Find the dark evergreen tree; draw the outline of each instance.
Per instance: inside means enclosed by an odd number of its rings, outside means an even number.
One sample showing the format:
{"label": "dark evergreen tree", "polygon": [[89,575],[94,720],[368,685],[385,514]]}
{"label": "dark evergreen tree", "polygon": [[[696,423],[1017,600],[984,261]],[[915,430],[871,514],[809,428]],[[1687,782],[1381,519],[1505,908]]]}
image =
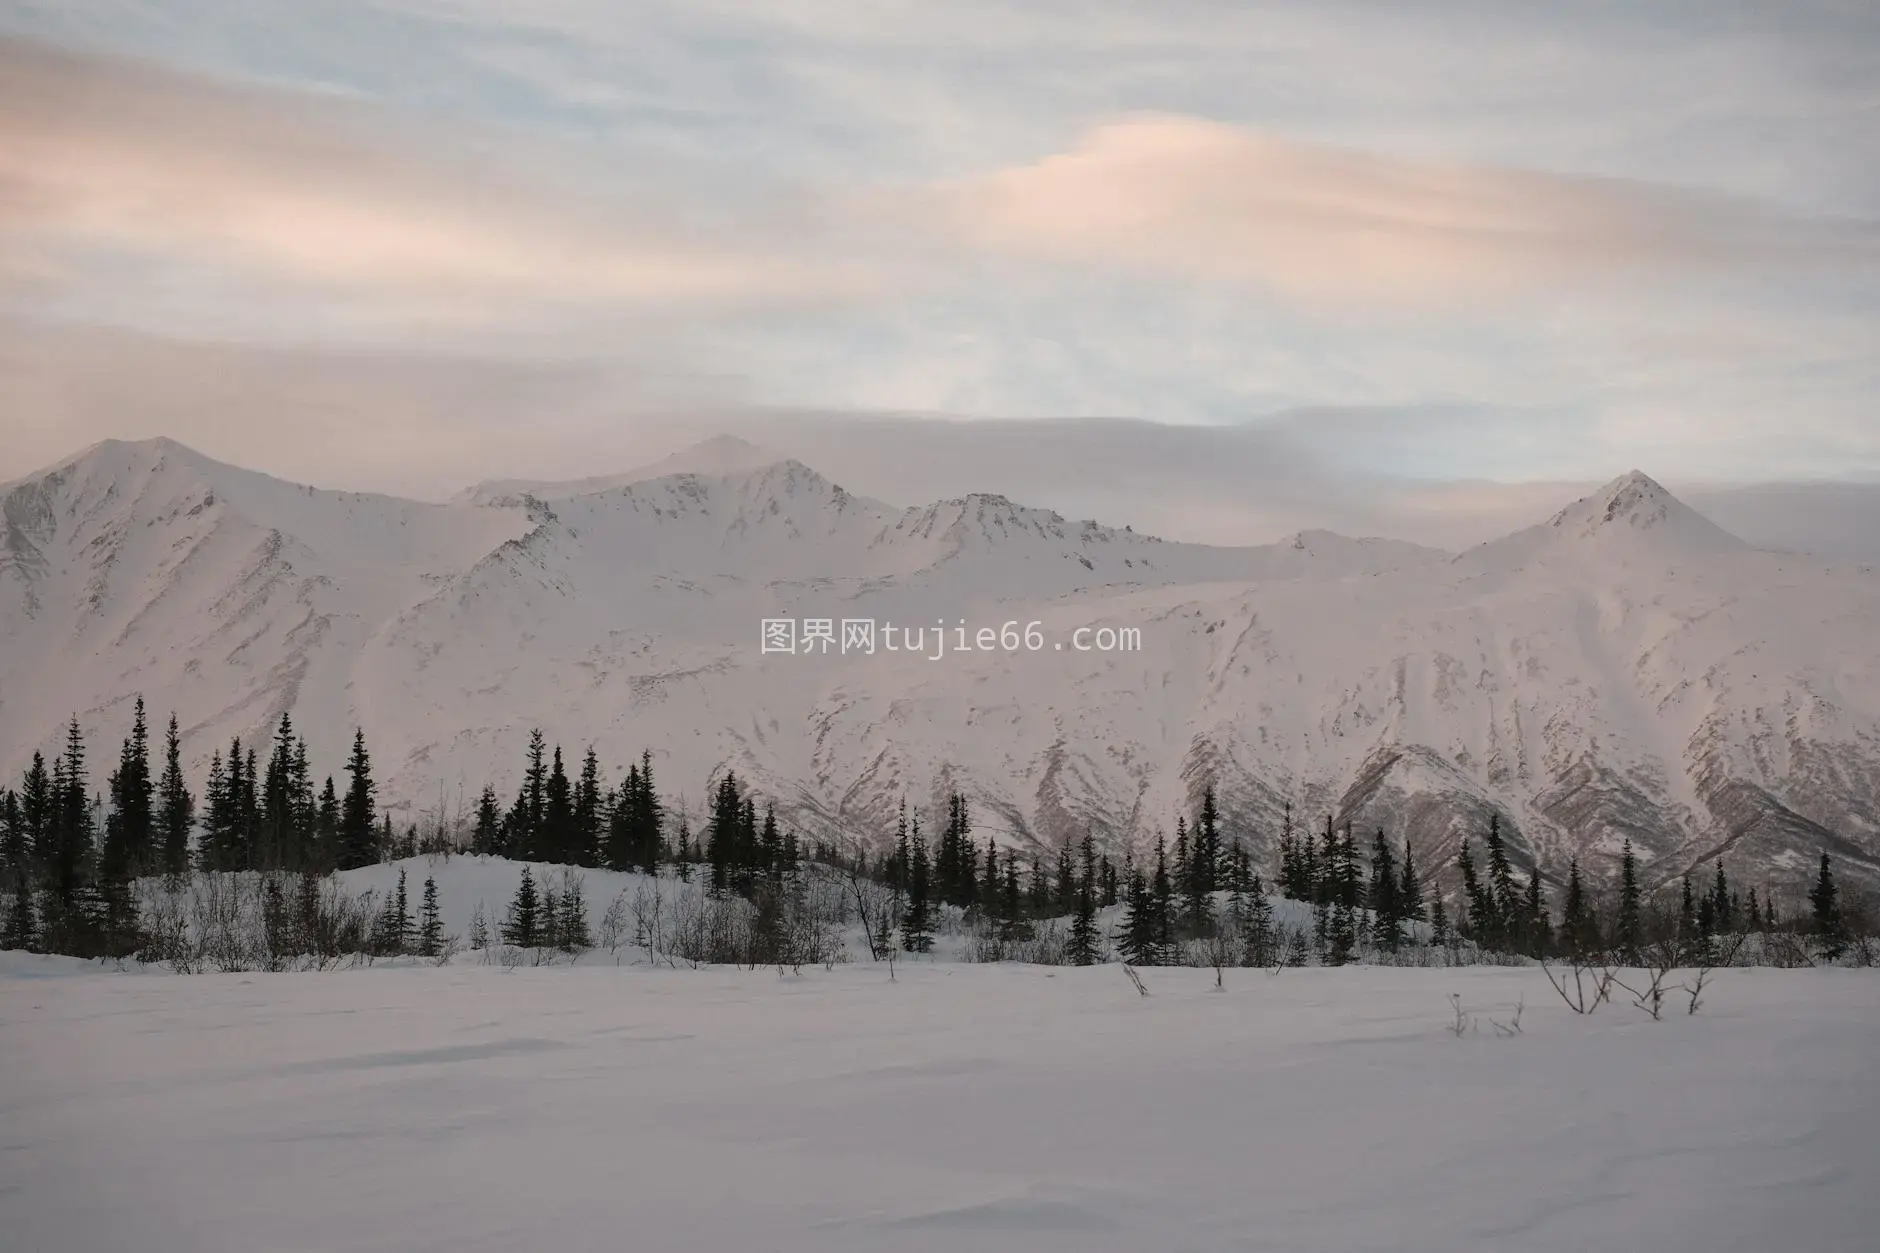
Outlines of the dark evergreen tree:
{"label": "dark evergreen tree", "polygon": [[1711,898],[1712,925],[1715,932],[1728,933],[1735,923],[1735,910],[1721,858],[1716,863]]}
{"label": "dark evergreen tree", "polygon": [[1194,874],[1194,860],[1185,818],[1178,815],[1176,837],[1172,852],[1172,883],[1178,899],[1178,910],[1171,919],[1171,923],[1179,933],[1187,926],[1191,918],[1195,897]]}
{"label": "dark evergreen tree", "polygon": [[1073,851],[1070,840],[1067,836],[1059,851],[1056,889],[1054,902],[1055,914],[1068,915],[1075,911],[1076,880]]}
{"label": "dark evergreen tree", "polygon": [[1219,889],[1220,870],[1223,848],[1219,827],[1219,816],[1214,788],[1210,782],[1205,786],[1202,801],[1195,828],[1193,850],[1192,891],[1203,898]]}
{"label": "dark evergreen tree", "polygon": [[1537,958],[1546,956],[1550,952],[1552,940],[1550,921],[1542,895],[1539,871],[1537,867],[1530,872],[1527,883],[1527,890],[1522,912],[1523,929],[1528,955]]}
{"label": "dark evergreen tree", "polygon": [[1828,961],[1838,960],[1850,945],[1844,917],[1840,908],[1838,891],[1828,855],[1825,851],[1821,854],[1817,879],[1809,894],[1809,898],[1813,911],[1813,932],[1822,954]]}
{"label": "dark evergreen tree", "polygon": [[1423,898],[1423,888],[1411,845],[1407,836],[1397,892],[1397,905],[1400,916],[1406,923],[1425,921],[1427,916]]}
{"label": "dark evergreen tree", "polygon": [[150,774],[147,724],[142,696],[135,701],[132,730],[122,746],[118,767],[109,780],[110,804],[99,871],[107,882],[121,883],[154,867],[154,808],[155,788]]}
{"label": "dark evergreen tree", "polygon": [[304,783],[299,776],[300,766],[304,765],[304,752],[298,752],[290,714],[284,711],[277,728],[260,793],[260,829],[254,863],[265,868],[287,867],[300,870],[309,861],[307,845],[310,834],[306,822],[310,806],[300,794]]}
{"label": "dark evergreen tree", "polygon": [[1514,934],[1525,915],[1524,901],[1514,879],[1504,840],[1499,829],[1499,814],[1491,814],[1490,828],[1486,843],[1489,890],[1492,894],[1498,927],[1498,939],[1504,945],[1516,938]]}
{"label": "dark evergreen tree", "polygon": [[1286,802],[1284,810],[1282,833],[1280,839],[1281,865],[1281,893],[1286,899],[1300,900],[1309,899],[1310,889],[1301,849],[1294,835],[1291,802]]}
{"label": "dark evergreen tree", "polygon": [[1085,854],[1083,861],[1084,869],[1079,878],[1076,903],[1069,932],[1067,954],[1072,964],[1083,966],[1095,964],[1099,958],[1100,936],[1096,921],[1096,878],[1094,870],[1094,858],[1090,853],[1091,837],[1087,833],[1084,838]]}
{"label": "dark evergreen tree", "polygon": [[911,821],[907,900],[902,916],[902,946],[907,952],[924,953],[931,951],[933,939],[932,928],[933,889],[932,870],[924,838],[921,834],[918,814]]}
{"label": "dark evergreen tree", "polygon": [[442,953],[443,935],[437,888],[434,876],[427,876],[423,889],[418,936],[418,950],[420,955],[429,958],[436,958]]}
{"label": "dark evergreen tree", "polygon": [[503,943],[518,948],[529,949],[541,946],[541,901],[530,868],[525,864],[521,870],[517,892],[510,903],[501,930]]}
{"label": "dark evergreen tree", "polygon": [[1140,872],[1130,876],[1124,896],[1124,914],[1115,938],[1120,956],[1125,963],[1136,965],[1157,965],[1161,954],[1152,898]]}
{"label": "dark evergreen tree", "polygon": [[1583,959],[1598,951],[1599,946],[1576,857],[1570,859],[1568,880],[1562,912],[1560,931],[1560,946],[1570,958]]}
{"label": "dark evergreen tree", "polygon": [[343,870],[373,864],[377,859],[376,836],[376,789],[372,776],[370,759],[362,729],[356,728],[353,746],[346,768],[349,784],[341,806],[338,837],[335,849],[335,866]]}
{"label": "dark evergreen tree", "polygon": [[536,860],[551,860],[543,833],[547,800],[548,773],[544,735],[538,727],[532,730],[528,745],[524,780],[518,800],[517,811],[512,817],[512,856]]}
{"label": "dark evergreen tree", "polygon": [[310,869],[323,874],[336,866],[342,823],[342,809],[333,778],[330,774],[325,780],[315,811],[312,842],[313,859]]}
{"label": "dark evergreen tree", "polygon": [[1265,887],[1258,875],[1254,875],[1246,896],[1245,912],[1240,924],[1244,964],[1263,967],[1276,965],[1281,957],[1274,925],[1272,910]]}
{"label": "dark evergreen tree", "polygon": [[175,875],[186,873],[189,867],[190,837],[195,819],[195,802],[183,774],[180,761],[180,739],[177,719],[173,712],[168,723],[165,740],[165,766],[158,794],[158,836],[161,846],[161,861],[165,873]]}
{"label": "dark evergreen tree", "polygon": [[560,745],[555,745],[552,755],[552,765],[545,787],[544,806],[538,838],[541,860],[562,864],[575,864],[577,840],[574,824],[573,798],[570,781],[564,769]]}
{"label": "dark evergreen tree", "polygon": [[585,902],[583,881],[579,876],[569,875],[564,878],[555,916],[554,945],[566,954],[578,954],[593,946]]}
{"label": "dark evergreen tree", "polygon": [[1613,937],[1620,961],[1635,966],[1640,962],[1643,937],[1641,898],[1637,859],[1628,837],[1622,848],[1620,895]]}
{"label": "dark evergreen tree", "polygon": [[1404,916],[1397,897],[1401,887],[1396,860],[1383,831],[1380,827],[1376,832],[1373,844],[1369,904],[1374,920],[1374,935],[1377,946],[1387,952],[1396,952],[1404,941]]}
{"label": "dark evergreen tree", "polygon": [[781,883],[783,867],[782,860],[782,839],[775,819],[774,805],[767,802],[758,840],[758,868],[763,878],[773,887]]}
{"label": "dark evergreen tree", "polygon": [[584,757],[580,776],[575,788],[568,857],[573,864],[589,867],[599,866],[604,812],[603,795],[599,779],[598,759],[593,747],[589,746]]}
{"label": "dark evergreen tree", "polygon": [[1469,840],[1465,836],[1459,850],[1457,862],[1462,881],[1466,911],[1457,921],[1458,929],[1484,946],[1492,948],[1498,946],[1501,940],[1502,928],[1493,892],[1480,879],[1475,866]]}
{"label": "dark evergreen tree", "polygon": [[1149,904],[1156,956],[1155,961],[1149,964],[1166,964],[1174,959],[1176,949],[1175,918],[1177,901],[1174,884],[1169,873],[1167,847],[1162,837],[1158,835],[1154,868],[1149,884]]}
{"label": "dark evergreen tree", "polygon": [[636,844],[639,850],[637,865],[645,874],[655,874],[665,854],[664,821],[664,807],[659,798],[652,768],[652,756],[650,750],[643,749],[639,773],[639,784],[634,797]]}
{"label": "dark evergreen tree", "polygon": [[741,864],[739,833],[742,806],[735,775],[728,769],[720,780],[714,795],[706,836],[705,857],[710,864],[712,891],[723,895],[732,888],[734,876]]}
{"label": "dark evergreen tree", "polygon": [[45,886],[41,917],[42,940],[50,951],[90,956],[96,931],[93,893],[89,892],[94,864],[94,834],[83,736],[75,716],[68,725],[64,751],[53,765],[49,822],[41,860]]}
{"label": "dark evergreen tree", "polygon": [[38,928],[33,899],[33,873],[31,845],[27,821],[18,795],[10,788],[0,793],[0,885],[4,890],[6,912],[4,926],[0,928],[0,949],[31,950],[38,946]]}
{"label": "dark evergreen tree", "polygon": [[472,853],[481,856],[496,855],[501,849],[503,820],[500,805],[493,787],[486,784],[479,795],[472,835]]}

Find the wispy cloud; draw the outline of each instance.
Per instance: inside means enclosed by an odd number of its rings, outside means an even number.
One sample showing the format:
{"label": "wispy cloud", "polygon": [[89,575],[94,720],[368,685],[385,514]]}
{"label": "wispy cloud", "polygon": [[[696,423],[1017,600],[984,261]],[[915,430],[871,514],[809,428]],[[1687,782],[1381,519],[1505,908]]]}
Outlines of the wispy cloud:
{"label": "wispy cloud", "polygon": [[649,195],[624,203],[540,184],[541,171],[453,149],[442,136],[338,100],[208,81],[142,64],[0,39],[0,234],[10,255],[40,258],[38,267],[12,266],[15,281],[46,277],[50,257],[110,256],[183,265],[241,278],[357,293],[446,318],[492,317],[513,310],[514,302],[604,302],[613,310],[734,312],[753,308],[802,307],[857,297],[878,285],[868,271],[814,246],[789,249],[763,237],[763,219],[688,225],[680,209]]}
{"label": "wispy cloud", "polygon": [[944,194],[952,223],[969,244],[1011,255],[1197,281],[1253,284],[1305,302],[1390,302],[1446,305],[1602,280],[1646,278],[1691,271],[1873,267],[1880,261],[1880,231],[1872,223],[1801,219],[1716,195],[1638,183],[1426,162],[1315,146],[1193,117],[1150,116],[1099,126],[1068,152],[957,183]]}

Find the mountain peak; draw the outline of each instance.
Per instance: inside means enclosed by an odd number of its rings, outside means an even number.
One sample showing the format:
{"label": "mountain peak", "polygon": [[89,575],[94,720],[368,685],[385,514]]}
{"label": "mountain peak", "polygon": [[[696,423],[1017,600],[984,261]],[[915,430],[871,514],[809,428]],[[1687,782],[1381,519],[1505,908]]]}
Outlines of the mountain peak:
{"label": "mountain peak", "polygon": [[1611,535],[1650,532],[1662,537],[1663,542],[1685,549],[1707,551],[1744,546],[1742,542],[1687,506],[1655,480],[1637,469],[1613,479],[1599,491],[1561,510],[1550,522],[1552,528],[1586,540],[1599,540]]}
{"label": "mountain peak", "polygon": [[1635,469],[1614,479],[1591,498],[1600,526],[1619,522],[1637,527],[1649,527],[1665,521],[1674,509],[1683,507],[1670,492],[1649,476]]}
{"label": "mountain peak", "polygon": [[1474,548],[1456,560],[1489,567],[1510,569],[1555,555],[1599,553],[1624,562],[1649,554],[1657,560],[1675,561],[1685,558],[1700,558],[1750,547],[1688,506],[1651,477],[1635,469],[1610,481],[1603,488],[1564,507],[1547,522]]}

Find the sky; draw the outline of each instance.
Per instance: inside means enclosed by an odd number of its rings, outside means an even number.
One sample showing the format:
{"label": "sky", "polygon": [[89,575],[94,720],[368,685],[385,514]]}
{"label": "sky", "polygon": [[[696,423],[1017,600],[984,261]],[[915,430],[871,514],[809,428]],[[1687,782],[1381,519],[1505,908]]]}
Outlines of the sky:
{"label": "sky", "polygon": [[1460,508],[1494,485],[1596,482],[1632,468],[1691,484],[1880,478],[1880,5],[1670,0],[1567,6],[1461,0],[1323,0],[1294,4],[983,3],[469,0],[11,0],[0,22],[0,480],[23,474],[98,438],[170,435],[216,456],[300,480],[440,498],[483,477],[585,475],[637,464],[724,429],[784,448],[871,449],[854,473],[917,493],[946,477],[907,472],[939,442],[969,451],[1001,422],[1007,459],[982,458],[990,490],[1127,500],[1203,539],[1256,523],[1184,514],[1184,474],[1230,445],[1253,490],[1278,500],[1257,525],[1312,521],[1314,495],[1421,491],[1416,509]]}

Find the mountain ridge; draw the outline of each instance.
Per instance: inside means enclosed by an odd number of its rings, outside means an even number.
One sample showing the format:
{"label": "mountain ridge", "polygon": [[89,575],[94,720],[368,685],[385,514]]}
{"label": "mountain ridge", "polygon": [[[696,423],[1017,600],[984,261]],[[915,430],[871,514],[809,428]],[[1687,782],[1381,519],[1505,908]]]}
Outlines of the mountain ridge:
{"label": "mountain ridge", "polygon": [[[0,490],[0,767],[10,776],[73,715],[114,743],[134,691],[159,711],[178,707],[194,773],[233,734],[252,740],[290,707],[325,769],[334,767],[355,723],[368,728],[388,802],[409,815],[446,787],[510,786],[530,726],[621,764],[652,747],[668,784],[696,799],[712,772],[734,767],[812,835],[879,840],[902,794],[923,805],[943,776],[963,787],[1011,845],[1043,848],[1088,829],[1113,846],[1144,847],[1213,780],[1237,833],[1268,858],[1285,802],[1410,837],[1427,866],[1449,860],[1460,837],[1500,814],[1521,861],[1558,877],[1569,856],[1604,874],[1627,834],[1662,876],[1720,850],[1773,880],[1796,880],[1815,845],[1833,842],[1858,876],[1880,870],[1880,665],[1858,624],[1880,618],[1880,576],[1743,544],[1634,471],[1533,526],[1461,554],[1314,531],[1239,549],[1167,541],[978,493],[906,509],[852,494],[789,457],[717,476],[684,471],[585,491],[475,495],[436,505],[302,487],[156,442],[99,444]],[[762,655],[756,628],[765,617],[860,619],[953,629],[1038,621],[1044,651],[814,657]],[[1076,630],[1139,630],[1141,652],[1081,653]],[[716,444],[702,458],[745,454]]]}

